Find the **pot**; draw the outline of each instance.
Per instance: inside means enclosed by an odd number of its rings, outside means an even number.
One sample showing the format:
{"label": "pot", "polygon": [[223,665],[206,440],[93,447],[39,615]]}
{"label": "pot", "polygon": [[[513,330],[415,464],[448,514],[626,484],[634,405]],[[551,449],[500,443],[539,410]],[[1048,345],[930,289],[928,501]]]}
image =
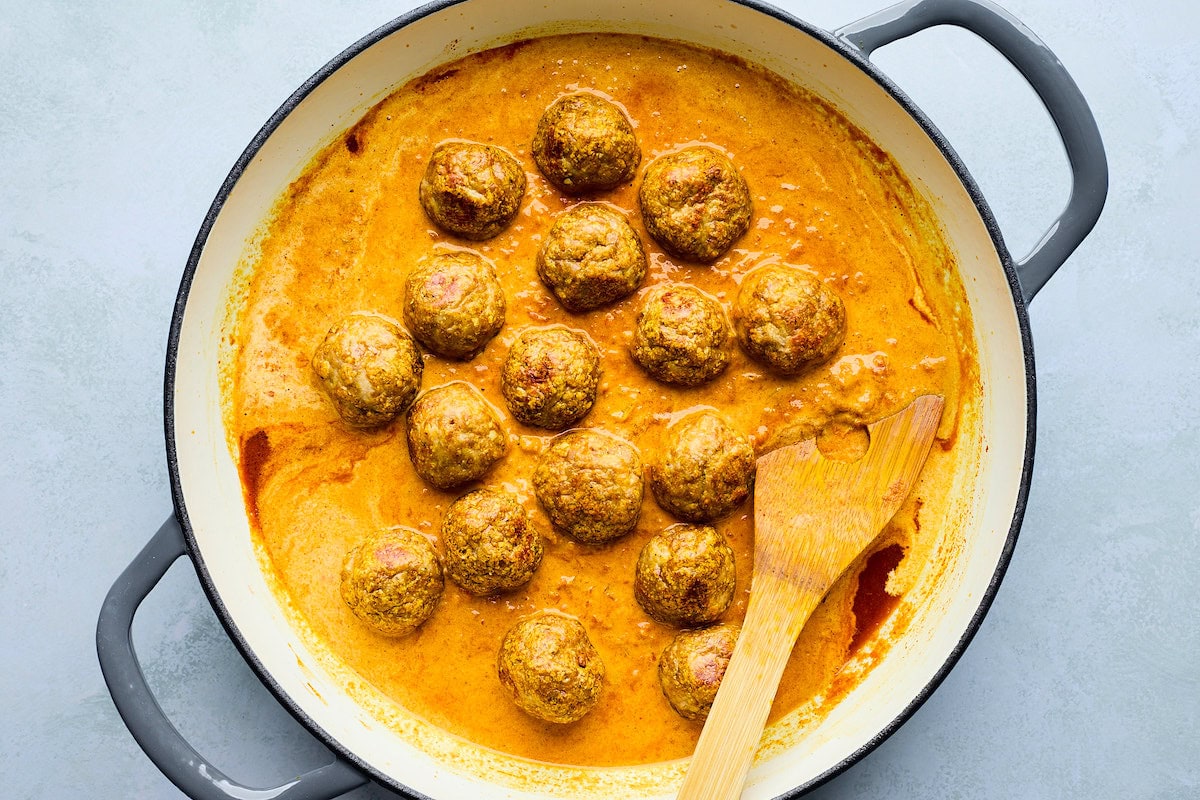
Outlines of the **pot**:
{"label": "pot", "polygon": [[[650,4],[621,0],[563,0],[548,4],[507,0],[439,0],[393,21],[356,43],[307,81],[269,120],[235,164],[205,219],[184,272],[170,332],[165,383],[166,444],[175,512],[114,584],[101,611],[96,638],[101,667],[118,710],[146,754],[191,798],[269,797],[330,799],[371,779],[410,797],[658,797],[674,795],[683,764],[596,770],[537,765],[452,741],[414,719],[391,719],[387,725],[361,708],[292,631],[259,567],[235,462],[223,428],[218,353],[235,271],[274,201],[318,149],[405,81],[467,53],[542,34],[587,30],[641,33],[713,47],[757,62],[830,101],[889,154],[932,204],[958,262],[974,318],[984,395],[979,490],[967,502],[965,543],[900,641],[811,731],[782,747],[771,748],[750,773],[745,797],[797,796],[849,767],[889,736],[929,697],[964,651],[992,601],[1016,543],[1029,485],[1034,447],[1036,383],[1026,305],[1095,225],[1107,192],[1107,167],[1096,123],[1074,83],[1054,55],[1021,24],[985,0],[909,0],[830,33],[755,0],[665,0]],[[938,130],[869,60],[874,49],[941,23],[960,26],[984,38],[1016,66],[1042,98],[1064,142],[1074,179],[1069,203],[1031,253],[1013,260],[973,179]],[[232,781],[193,750],[166,719],[142,677],[129,636],[137,606],[182,554],[193,561],[202,586],[236,646],[277,699],[337,755],[336,760],[279,787],[254,790]]]}

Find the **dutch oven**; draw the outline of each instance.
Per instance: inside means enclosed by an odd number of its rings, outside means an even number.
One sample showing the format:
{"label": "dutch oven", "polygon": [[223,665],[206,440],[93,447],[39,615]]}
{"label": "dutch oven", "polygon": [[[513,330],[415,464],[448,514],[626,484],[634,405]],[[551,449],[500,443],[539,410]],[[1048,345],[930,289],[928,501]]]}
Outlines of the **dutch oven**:
{"label": "dutch oven", "polygon": [[[519,763],[494,754],[432,753],[405,740],[405,732],[368,719],[333,681],[325,681],[277,606],[254,552],[239,474],[223,428],[217,356],[229,285],[243,252],[279,195],[317,149],[394,89],[448,60],[543,33],[605,31],[647,34],[716,48],[758,63],[829,100],[888,153],[931,201],[958,263],[975,322],[983,396],[984,455],[961,552],[946,568],[937,590],[896,647],[823,719],[817,729],[752,769],[745,797],[799,796],[855,763],[890,735],[928,698],[963,653],[993,600],[1015,545],[1027,498],[1034,450],[1036,380],[1026,305],[1095,225],[1107,192],[1107,166],[1098,129],[1083,97],[1057,58],[1024,26],[987,0],[910,0],[829,33],[757,0],[555,0],[437,0],[391,22],[353,45],[305,82],[267,122],[236,162],[204,220],[183,275],[169,334],[165,380],[166,447],[175,512],[116,582],[101,610],[96,638],[102,670],[119,712],[148,757],[192,798],[332,798],[370,780],[412,797],[669,796],[681,770],[649,767],[590,770]],[[922,112],[869,59],[877,48],[939,24],[963,27],[989,42],[1023,74],[1047,107],[1066,148],[1073,186],[1065,210],[1026,257],[1011,258],[984,198],[958,156]],[[336,754],[336,760],[275,788],[249,789],[228,778],[193,749],[165,717],[145,682],[131,644],[131,625],[138,606],[178,557],[191,558],[204,591],[238,649],[281,703]]]}

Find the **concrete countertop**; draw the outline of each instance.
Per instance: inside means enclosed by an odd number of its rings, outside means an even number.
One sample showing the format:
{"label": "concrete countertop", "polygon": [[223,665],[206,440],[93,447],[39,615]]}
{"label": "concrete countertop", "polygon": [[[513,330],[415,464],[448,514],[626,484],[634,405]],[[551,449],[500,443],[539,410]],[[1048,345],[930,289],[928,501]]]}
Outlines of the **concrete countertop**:
{"label": "concrete countertop", "polygon": [[[166,333],[182,268],[204,214],[228,170],[262,123],[297,86],[345,46],[411,7],[405,0],[184,1],[111,4],[7,3],[0,17],[0,574],[0,778],[6,798],[175,798],[181,796],[141,752],[118,717],[98,670],[93,637],[98,609],[110,584],[171,511],[161,418]],[[815,798],[1200,798],[1200,556],[1200,276],[1195,217],[1200,201],[1200,6],[1175,0],[1145,2],[1007,0],[1006,7],[1044,39],[1070,70],[1093,108],[1106,143],[1111,172],[1111,195],[1098,227],[1030,306],[1038,372],[1038,444],[1030,501],[1016,554],[990,614],[956,669],[911,720],[869,757],[811,795]],[[874,60],[932,116],[973,171],[1015,254],[1026,251],[1063,206],[1068,188],[1067,166],[1046,114],[1012,69],[984,44],[960,30],[936,30],[883,49]],[[224,633],[184,559],[148,599],[134,629],[142,665],[165,710],[202,753],[242,782],[269,785],[328,760],[327,752],[264,689]],[[824,28],[836,27],[880,8],[870,0],[797,0],[780,4]],[[358,800],[393,796],[370,785],[347,795]]]}

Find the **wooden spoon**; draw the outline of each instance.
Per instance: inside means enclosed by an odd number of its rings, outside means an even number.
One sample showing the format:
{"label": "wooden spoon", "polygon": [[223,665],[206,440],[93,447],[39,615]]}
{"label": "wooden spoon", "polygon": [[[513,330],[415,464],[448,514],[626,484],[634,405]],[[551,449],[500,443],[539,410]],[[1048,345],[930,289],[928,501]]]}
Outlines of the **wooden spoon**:
{"label": "wooden spoon", "polygon": [[926,394],[896,414],[868,426],[870,441],[864,456],[852,463],[825,459],[812,440],[774,450],[758,459],[755,495],[755,545],[751,595],[741,632],[678,796],[679,800],[732,800],[739,797],[787,661],[804,623],[842,572],[869,546],[908,494],[928,454],[940,418],[943,398]]}

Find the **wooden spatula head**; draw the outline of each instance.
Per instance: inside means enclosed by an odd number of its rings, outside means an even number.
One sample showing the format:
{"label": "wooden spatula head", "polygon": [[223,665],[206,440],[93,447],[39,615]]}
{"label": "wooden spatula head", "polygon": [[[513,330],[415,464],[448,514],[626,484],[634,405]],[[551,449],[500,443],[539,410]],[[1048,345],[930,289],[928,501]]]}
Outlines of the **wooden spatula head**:
{"label": "wooden spatula head", "polygon": [[866,549],[899,508],[915,482],[934,439],[943,403],[941,396],[922,396],[898,413],[868,426],[870,441],[864,456],[850,463],[824,458],[813,440],[771,451],[758,460],[755,494],[755,552],[751,594],[743,626],[678,797],[682,800],[732,800],[739,797],[788,657],[805,622],[839,575]]}
{"label": "wooden spatula head", "polygon": [[864,456],[851,463],[824,458],[813,439],[775,450],[758,459],[755,493],[755,573],[764,570],[797,580],[812,574],[824,577],[827,587],[869,545],[907,497],[928,455],[940,418],[943,401],[940,396],[923,395],[901,411],[868,426],[869,444]]}

